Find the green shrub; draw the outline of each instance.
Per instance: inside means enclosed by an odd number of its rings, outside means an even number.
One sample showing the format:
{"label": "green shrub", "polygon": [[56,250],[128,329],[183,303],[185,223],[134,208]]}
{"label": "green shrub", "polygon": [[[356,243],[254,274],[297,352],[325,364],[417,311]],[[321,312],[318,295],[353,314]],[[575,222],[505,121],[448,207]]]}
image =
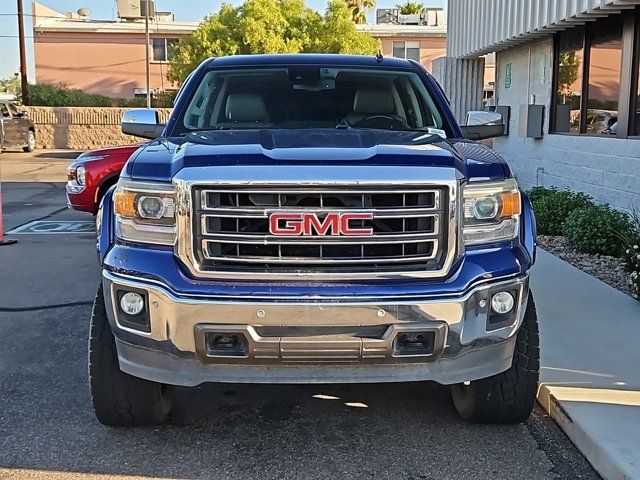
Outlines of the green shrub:
{"label": "green shrub", "polygon": [[631,221],[633,229],[630,235],[626,237],[622,236],[626,245],[624,257],[629,273],[629,282],[636,297],[640,299],[640,211],[633,209],[631,217]]}
{"label": "green shrub", "polygon": [[75,107],[107,107],[112,106],[113,99],[103,95],[95,94],[89,94],[81,90],[68,88],[64,86],[59,86],[48,84],[37,84],[35,85],[29,85],[30,104],[36,106],[52,106]]}
{"label": "green shrub", "polygon": [[552,188],[540,187],[534,187],[526,193],[533,204],[537,203],[541,199],[547,196],[557,193],[559,191],[553,187]]}
{"label": "green shrub", "polygon": [[[141,98],[126,99],[124,98],[112,98],[104,95],[96,94],[90,94],[78,89],[72,89],[62,85],[40,84],[29,85],[30,104],[35,106],[86,107],[110,107],[114,106],[128,108],[141,108],[146,106],[146,98]],[[152,107],[157,108],[172,108],[177,91],[173,90],[168,90],[159,93],[157,97],[152,99]]]}
{"label": "green shrub", "polygon": [[575,247],[580,252],[592,254],[600,254],[616,256],[623,256],[626,247],[624,238],[629,237],[633,231],[633,227],[627,214],[613,209],[608,206],[592,206],[574,210],[566,219],[563,226],[563,232],[569,243]]}
{"label": "green shrub", "polygon": [[588,195],[567,190],[558,190],[554,188],[547,189],[538,187],[531,190],[529,195],[536,218],[538,233],[544,235],[563,235],[563,224],[570,214],[576,210],[595,206],[592,200]]}

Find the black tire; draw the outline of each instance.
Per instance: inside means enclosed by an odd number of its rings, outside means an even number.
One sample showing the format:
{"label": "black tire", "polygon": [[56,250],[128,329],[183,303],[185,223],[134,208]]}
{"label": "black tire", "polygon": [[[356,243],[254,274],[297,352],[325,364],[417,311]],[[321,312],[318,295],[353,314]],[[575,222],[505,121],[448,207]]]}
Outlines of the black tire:
{"label": "black tire", "polygon": [[97,215],[102,199],[111,187],[117,183],[119,179],[119,174],[114,177],[110,178],[106,180],[100,185],[98,190],[98,194],[96,198],[96,202],[94,215]]}
{"label": "black tire", "polygon": [[95,299],[91,320],[89,344],[89,379],[92,403],[97,419],[103,424],[111,426],[129,426],[152,425],[162,423],[167,417],[171,409],[171,394],[169,386],[131,376],[120,371],[114,337],[107,320],[101,284]]}
{"label": "black tire", "polygon": [[35,133],[31,130],[28,131],[27,146],[23,147],[23,151],[29,153],[27,152],[32,152],[36,149],[36,144]]}
{"label": "black tire", "polygon": [[451,390],[454,404],[461,417],[469,421],[481,423],[506,423],[511,424],[524,422],[528,419],[533,409],[536,396],[539,377],[539,339],[537,315],[533,297],[530,293],[522,325],[517,335],[512,366],[506,371],[491,377],[471,382],[467,385],[462,384],[452,385]]}

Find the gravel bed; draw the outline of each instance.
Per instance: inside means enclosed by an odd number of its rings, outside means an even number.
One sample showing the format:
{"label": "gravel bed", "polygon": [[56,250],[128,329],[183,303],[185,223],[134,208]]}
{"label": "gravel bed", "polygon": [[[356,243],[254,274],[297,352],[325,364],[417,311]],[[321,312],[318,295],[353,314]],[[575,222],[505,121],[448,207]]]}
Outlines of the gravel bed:
{"label": "gravel bed", "polygon": [[633,291],[629,281],[629,273],[623,260],[615,257],[597,254],[586,254],[578,252],[575,248],[569,245],[565,237],[561,236],[551,236],[539,235],[537,238],[538,245],[545,250],[555,255],[576,267],[615,288],[637,299],[638,298]]}

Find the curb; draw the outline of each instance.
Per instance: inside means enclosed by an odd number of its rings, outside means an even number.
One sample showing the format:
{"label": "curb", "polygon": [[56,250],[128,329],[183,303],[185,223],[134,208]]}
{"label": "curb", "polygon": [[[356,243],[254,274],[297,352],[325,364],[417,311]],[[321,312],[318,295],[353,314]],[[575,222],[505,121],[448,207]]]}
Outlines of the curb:
{"label": "curb", "polygon": [[595,437],[584,429],[579,422],[575,422],[563,404],[554,394],[552,385],[540,384],[538,391],[537,400],[542,407],[559,426],[599,474],[606,480],[630,480],[638,478],[634,472],[630,470],[628,466],[617,459],[604,447],[602,439]]}

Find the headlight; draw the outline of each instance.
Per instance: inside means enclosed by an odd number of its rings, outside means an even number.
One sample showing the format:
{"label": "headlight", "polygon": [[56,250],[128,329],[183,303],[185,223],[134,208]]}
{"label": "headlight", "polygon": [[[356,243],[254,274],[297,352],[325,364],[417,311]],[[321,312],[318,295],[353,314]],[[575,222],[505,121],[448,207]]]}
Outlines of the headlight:
{"label": "headlight", "polygon": [[474,245],[492,243],[511,240],[517,236],[521,206],[521,195],[516,182],[513,178],[502,181],[481,182],[465,184],[463,192],[464,202],[463,208],[464,212],[463,229],[465,245]]}
{"label": "headlight", "polygon": [[123,240],[139,243],[146,243],[166,245],[174,245],[176,236],[175,203],[175,192],[172,185],[168,184],[152,182],[138,182],[127,179],[120,179],[113,197],[116,220],[116,235]]}
{"label": "headlight", "polygon": [[79,165],[76,169],[76,180],[78,184],[79,185],[84,186],[86,181],[85,175],[86,175],[85,169],[84,165]]}

